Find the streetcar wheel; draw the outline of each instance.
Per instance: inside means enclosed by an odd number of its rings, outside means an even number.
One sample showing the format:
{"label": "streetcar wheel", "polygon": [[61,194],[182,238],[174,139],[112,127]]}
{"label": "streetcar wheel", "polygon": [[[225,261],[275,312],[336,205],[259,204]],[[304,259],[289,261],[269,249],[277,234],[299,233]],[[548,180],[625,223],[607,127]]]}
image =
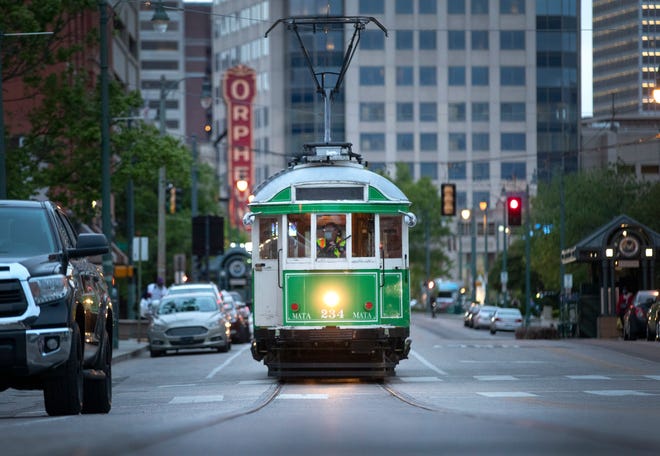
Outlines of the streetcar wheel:
{"label": "streetcar wheel", "polygon": [[82,411],[83,395],[82,343],[79,330],[78,325],[74,322],[72,335],[71,350],[69,358],[65,364],[58,368],[58,372],[52,377],[45,382],[43,391],[46,411],[50,416],[71,415],[77,415]]}
{"label": "streetcar wheel", "polygon": [[101,370],[105,375],[105,379],[85,379],[84,382],[83,406],[82,413],[107,413],[110,411],[112,402],[112,346],[107,332],[103,333],[104,342],[101,348],[102,366]]}

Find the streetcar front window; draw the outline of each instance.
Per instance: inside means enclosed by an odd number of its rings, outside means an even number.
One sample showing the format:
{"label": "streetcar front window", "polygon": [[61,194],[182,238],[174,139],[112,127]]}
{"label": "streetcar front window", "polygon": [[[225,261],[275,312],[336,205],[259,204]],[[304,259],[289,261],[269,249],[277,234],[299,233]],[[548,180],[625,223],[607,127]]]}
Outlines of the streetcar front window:
{"label": "streetcar front window", "polygon": [[358,213],[352,215],[352,257],[375,257],[375,249],[374,214],[356,214]]}
{"label": "streetcar front window", "polygon": [[380,234],[381,246],[384,258],[402,258],[402,223],[401,216],[387,216],[381,215],[380,220]]}
{"label": "streetcar front window", "polygon": [[287,251],[288,258],[309,258],[311,255],[310,241],[311,227],[311,219],[310,214],[288,214]]}
{"label": "streetcar front window", "polygon": [[316,236],[317,258],[345,258],[347,241],[346,232],[346,215],[342,214],[325,214],[317,216],[317,231]]}
{"label": "streetcar front window", "polygon": [[278,242],[279,232],[279,220],[275,217],[264,217],[259,220],[259,257],[262,259],[277,259]]}

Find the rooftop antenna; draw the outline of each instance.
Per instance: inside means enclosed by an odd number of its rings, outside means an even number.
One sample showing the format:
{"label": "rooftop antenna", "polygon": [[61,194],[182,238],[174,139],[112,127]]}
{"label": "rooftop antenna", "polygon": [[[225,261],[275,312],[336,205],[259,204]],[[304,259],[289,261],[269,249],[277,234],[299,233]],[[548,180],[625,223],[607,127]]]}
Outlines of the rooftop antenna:
{"label": "rooftop antenna", "polygon": [[[319,151],[328,158],[339,152],[330,152],[326,146],[333,145],[348,149],[350,156],[360,156],[350,152],[350,144],[333,144],[331,140],[331,104],[335,94],[338,93],[352,59],[358,47],[361,33],[369,22],[373,22],[387,35],[387,29],[373,17],[359,16],[328,16],[297,16],[279,19],[266,31],[265,37],[280,23],[286,24],[288,30],[292,30],[295,34],[316,87],[316,92],[322,95],[324,102],[324,136],[323,143],[317,144],[305,144],[305,149],[314,149],[319,156]],[[313,33],[322,32],[326,33],[333,27],[341,26],[346,24],[352,24],[354,28],[353,33],[344,53],[342,64],[338,71],[319,70],[315,69],[309,52],[301,36],[300,28],[304,28]],[[335,82],[332,86],[333,75]]]}

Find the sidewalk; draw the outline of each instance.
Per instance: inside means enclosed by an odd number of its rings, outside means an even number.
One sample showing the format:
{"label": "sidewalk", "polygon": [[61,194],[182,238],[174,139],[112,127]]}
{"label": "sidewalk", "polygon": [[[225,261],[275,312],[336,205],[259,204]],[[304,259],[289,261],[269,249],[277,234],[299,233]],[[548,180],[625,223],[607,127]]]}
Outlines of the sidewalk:
{"label": "sidewalk", "polygon": [[135,357],[148,350],[148,341],[145,339],[140,339],[140,342],[136,339],[120,339],[118,342],[118,348],[113,348],[113,364]]}

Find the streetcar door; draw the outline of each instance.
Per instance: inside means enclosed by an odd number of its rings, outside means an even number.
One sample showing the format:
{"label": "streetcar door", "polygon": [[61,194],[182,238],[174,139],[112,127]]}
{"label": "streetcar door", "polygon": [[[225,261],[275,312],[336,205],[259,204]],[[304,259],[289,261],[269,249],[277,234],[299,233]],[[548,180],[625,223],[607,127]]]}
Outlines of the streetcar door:
{"label": "streetcar door", "polygon": [[280,231],[281,221],[279,216],[271,216],[267,217],[258,217],[255,229],[258,230],[258,242],[253,261],[254,281],[254,318],[255,326],[268,326],[281,324],[282,318],[281,268],[283,259],[280,241]]}

